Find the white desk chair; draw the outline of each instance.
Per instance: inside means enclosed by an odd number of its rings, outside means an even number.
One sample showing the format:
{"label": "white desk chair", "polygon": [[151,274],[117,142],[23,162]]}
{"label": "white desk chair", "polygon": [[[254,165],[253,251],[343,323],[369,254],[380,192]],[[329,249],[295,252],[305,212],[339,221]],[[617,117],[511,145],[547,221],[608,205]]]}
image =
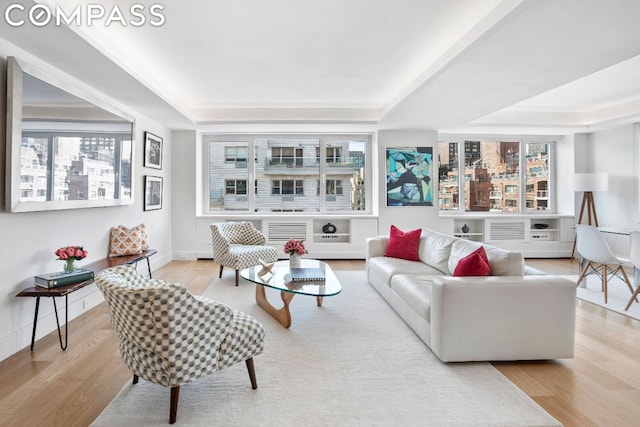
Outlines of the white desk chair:
{"label": "white desk chair", "polygon": [[616,276],[625,281],[631,293],[635,293],[622,266],[622,261],[613,254],[609,246],[597,227],[581,224],[576,225],[577,239],[577,250],[587,263],[579,276],[576,286],[579,286],[584,277],[590,272],[596,273],[602,279],[602,290],[604,293],[604,302],[607,303],[608,283],[609,279]]}
{"label": "white desk chair", "polygon": [[634,300],[637,302],[638,301],[637,296],[640,291],[640,231],[631,231],[630,234],[630,261],[634,267],[634,284],[636,288],[628,302],[625,308],[625,311],[629,309]]}

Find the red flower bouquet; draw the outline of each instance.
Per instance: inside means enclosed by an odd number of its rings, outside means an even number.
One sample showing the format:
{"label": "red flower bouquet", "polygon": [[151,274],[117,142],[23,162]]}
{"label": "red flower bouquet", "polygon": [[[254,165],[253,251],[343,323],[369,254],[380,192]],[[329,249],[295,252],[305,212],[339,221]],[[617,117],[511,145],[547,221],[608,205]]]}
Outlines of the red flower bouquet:
{"label": "red flower bouquet", "polygon": [[284,252],[290,255],[295,255],[293,254],[302,255],[309,253],[306,249],[302,240],[290,239],[292,240],[287,241],[284,247]]}
{"label": "red flower bouquet", "polygon": [[55,255],[58,256],[57,260],[62,260],[66,262],[64,268],[64,272],[72,272],[75,268],[75,260],[81,260],[87,257],[88,253],[82,246],[68,246],[66,247],[61,247],[55,251]]}

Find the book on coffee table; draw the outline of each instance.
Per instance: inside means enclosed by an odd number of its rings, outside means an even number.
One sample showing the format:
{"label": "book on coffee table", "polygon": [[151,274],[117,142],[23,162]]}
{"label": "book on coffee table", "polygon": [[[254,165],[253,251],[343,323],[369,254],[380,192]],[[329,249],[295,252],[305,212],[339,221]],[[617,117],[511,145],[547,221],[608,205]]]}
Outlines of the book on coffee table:
{"label": "book on coffee table", "polygon": [[53,288],[89,280],[94,278],[94,272],[90,270],[80,269],[76,269],[72,272],[67,273],[63,272],[58,272],[39,275],[34,277],[34,281],[36,285],[45,288]]}
{"label": "book on coffee table", "polygon": [[291,268],[290,271],[291,280],[295,282],[298,281],[325,281],[325,275],[323,270],[319,268]]}

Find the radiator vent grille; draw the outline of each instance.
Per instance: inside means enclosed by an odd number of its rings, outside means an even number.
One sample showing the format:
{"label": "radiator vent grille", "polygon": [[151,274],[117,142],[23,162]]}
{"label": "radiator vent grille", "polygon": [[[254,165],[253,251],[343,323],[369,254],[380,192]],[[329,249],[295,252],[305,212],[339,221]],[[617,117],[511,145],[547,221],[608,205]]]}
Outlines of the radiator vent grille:
{"label": "radiator vent grille", "polygon": [[506,221],[501,221],[499,222],[490,222],[489,227],[489,240],[495,241],[498,240],[525,240],[525,221],[514,221],[510,222]]}
{"label": "radiator vent grille", "polygon": [[307,222],[289,223],[269,222],[267,225],[267,240],[270,242],[285,242],[291,239],[304,240],[307,238]]}

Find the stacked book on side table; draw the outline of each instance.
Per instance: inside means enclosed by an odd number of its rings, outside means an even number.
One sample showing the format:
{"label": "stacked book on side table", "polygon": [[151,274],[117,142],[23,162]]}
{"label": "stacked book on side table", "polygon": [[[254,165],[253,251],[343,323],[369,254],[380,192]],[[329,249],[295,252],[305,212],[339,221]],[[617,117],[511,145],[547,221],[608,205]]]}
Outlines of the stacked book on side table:
{"label": "stacked book on side table", "polygon": [[58,272],[39,275],[34,277],[34,281],[37,286],[45,288],[53,288],[91,280],[94,278],[94,272],[90,270],[80,269],[76,269],[71,272]]}
{"label": "stacked book on side table", "polygon": [[325,281],[325,275],[323,270],[319,268],[291,268],[290,271],[291,281],[296,282],[312,281],[314,282],[321,281]]}

